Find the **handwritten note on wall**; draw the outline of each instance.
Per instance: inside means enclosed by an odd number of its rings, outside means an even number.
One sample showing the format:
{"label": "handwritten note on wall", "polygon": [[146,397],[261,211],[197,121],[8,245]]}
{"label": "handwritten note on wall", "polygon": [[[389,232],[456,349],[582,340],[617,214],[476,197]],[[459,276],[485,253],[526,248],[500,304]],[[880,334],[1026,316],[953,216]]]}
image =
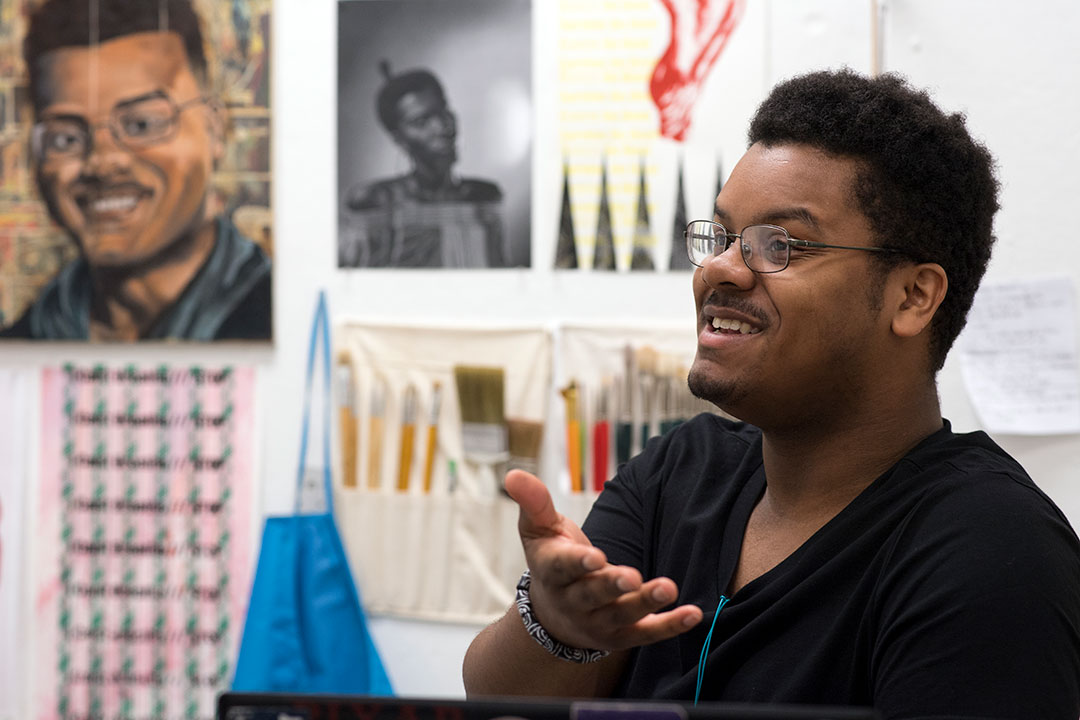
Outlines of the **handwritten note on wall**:
{"label": "handwritten note on wall", "polygon": [[1053,277],[1027,281],[985,284],[980,288],[959,343],[962,373],[970,399],[984,427],[991,432],[1032,435],[1080,433],[1080,365],[1077,348],[1075,286],[1069,277]]}
{"label": "handwritten note on wall", "polygon": [[253,369],[83,368],[46,369],[43,377],[41,494],[37,521],[39,578],[36,597],[38,660],[35,711],[41,720],[213,718],[215,695],[228,686],[250,585],[251,486]]}

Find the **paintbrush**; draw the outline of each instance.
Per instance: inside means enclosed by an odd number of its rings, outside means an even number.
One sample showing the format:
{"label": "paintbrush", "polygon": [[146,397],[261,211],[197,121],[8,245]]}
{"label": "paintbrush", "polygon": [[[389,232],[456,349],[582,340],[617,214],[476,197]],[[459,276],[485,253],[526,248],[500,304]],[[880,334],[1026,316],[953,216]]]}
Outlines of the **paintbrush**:
{"label": "paintbrush", "polygon": [[519,419],[507,419],[509,446],[509,459],[506,465],[506,471],[513,469],[520,469],[535,475],[537,474],[543,433],[543,423]]}
{"label": "paintbrush", "polygon": [[417,415],[417,390],[411,383],[406,389],[403,404],[401,437],[397,484],[397,490],[403,492],[408,490],[412,466],[414,439]]}
{"label": "paintbrush", "polygon": [[610,379],[605,378],[602,382],[597,399],[595,417],[592,436],[592,449],[593,491],[600,492],[608,477],[608,464],[611,428],[610,423],[610,410],[611,384]]}
{"label": "paintbrush", "polygon": [[435,381],[433,385],[432,401],[427,434],[427,443],[423,476],[423,493],[429,493],[432,485],[434,462],[437,449],[438,424],[441,407],[441,394],[442,386],[439,381]]}
{"label": "paintbrush", "polygon": [[575,382],[571,381],[569,385],[560,391],[565,403],[567,446],[567,460],[571,483],[571,492],[580,493],[583,489],[581,467],[581,454],[580,423],[578,415],[578,407],[577,388]]}
{"label": "paintbrush", "polygon": [[657,380],[659,385],[658,398],[658,411],[659,435],[665,435],[678,424],[678,391],[676,375],[678,366],[675,358],[666,354],[661,354],[658,361]]}
{"label": "paintbrush", "polygon": [[640,446],[635,448],[635,452],[640,452],[645,446],[648,440],[653,434],[654,418],[656,410],[656,374],[657,354],[656,350],[649,346],[643,346],[637,352],[635,358],[638,371],[638,386],[641,398],[640,435]]}
{"label": "paintbrush", "polygon": [[[509,457],[507,428],[505,423],[504,396],[504,372],[501,368],[458,365],[453,368],[461,416],[463,448],[466,459],[494,472],[494,465],[507,461]],[[499,487],[498,483],[492,478],[492,489]]]}
{"label": "paintbrush", "polygon": [[370,404],[368,442],[367,487],[374,490],[381,488],[381,453],[383,434],[383,421],[386,399],[383,381],[377,379],[373,385]]}
{"label": "paintbrush", "polygon": [[633,379],[636,374],[634,370],[634,352],[631,345],[627,345],[623,350],[624,366],[622,381],[619,387],[618,410],[618,417],[615,428],[616,463],[621,464],[628,461],[632,455],[634,418],[633,411]]}
{"label": "paintbrush", "polygon": [[357,434],[356,389],[354,374],[349,353],[341,350],[337,357],[336,375],[337,379],[337,394],[342,461],[343,487],[354,489],[357,485]]}

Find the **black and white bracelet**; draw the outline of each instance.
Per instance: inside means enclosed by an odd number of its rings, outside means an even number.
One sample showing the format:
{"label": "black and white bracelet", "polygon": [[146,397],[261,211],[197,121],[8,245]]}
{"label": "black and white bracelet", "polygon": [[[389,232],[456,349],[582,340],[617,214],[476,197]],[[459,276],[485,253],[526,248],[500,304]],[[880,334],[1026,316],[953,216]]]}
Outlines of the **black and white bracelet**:
{"label": "black and white bracelet", "polygon": [[546,650],[556,657],[570,662],[583,664],[595,662],[609,655],[609,650],[583,649],[567,645],[551,637],[534,615],[529,592],[531,581],[530,571],[526,568],[517,585],[516,598],[515,604],[529,635]]}

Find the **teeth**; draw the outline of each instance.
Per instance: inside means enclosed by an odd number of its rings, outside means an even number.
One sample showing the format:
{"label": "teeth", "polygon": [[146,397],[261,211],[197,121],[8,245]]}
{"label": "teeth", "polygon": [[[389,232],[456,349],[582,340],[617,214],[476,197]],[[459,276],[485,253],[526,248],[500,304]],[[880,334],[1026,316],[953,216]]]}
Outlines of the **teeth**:
{"label": "teeth", "polygon": [[92,204],[93,211],[100,213],[126,211],[131,209],[137,204],[137,198],[132,195],[123,195],[121,196],[113,196],[96,199]]}
{"label": "teeth", "polygon": [[736,331],[742,334],[755,334],[759,331],[751,326],[747,323],[733,319],[714,317],[711,323],[714,330],[723,330]]}

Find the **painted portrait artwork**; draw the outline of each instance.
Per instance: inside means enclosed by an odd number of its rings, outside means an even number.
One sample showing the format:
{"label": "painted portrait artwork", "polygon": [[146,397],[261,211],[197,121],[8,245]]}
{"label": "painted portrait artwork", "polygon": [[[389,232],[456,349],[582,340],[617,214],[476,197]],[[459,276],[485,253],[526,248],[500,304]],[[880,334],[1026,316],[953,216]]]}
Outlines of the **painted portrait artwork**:
{"label": "painted portrait artwork", "polygon": [[272,0],[0,0],[0,340],[143,341],[269,341],[272,329],[271,286],[272,231],[270,158],[269,47]]}
{"label": "painted portrait artwork", "polygon": [[530,0],[345,0],[338,3],[338,93],[339,267],[390,268],[505,268],[530,266],[531,45]]}

